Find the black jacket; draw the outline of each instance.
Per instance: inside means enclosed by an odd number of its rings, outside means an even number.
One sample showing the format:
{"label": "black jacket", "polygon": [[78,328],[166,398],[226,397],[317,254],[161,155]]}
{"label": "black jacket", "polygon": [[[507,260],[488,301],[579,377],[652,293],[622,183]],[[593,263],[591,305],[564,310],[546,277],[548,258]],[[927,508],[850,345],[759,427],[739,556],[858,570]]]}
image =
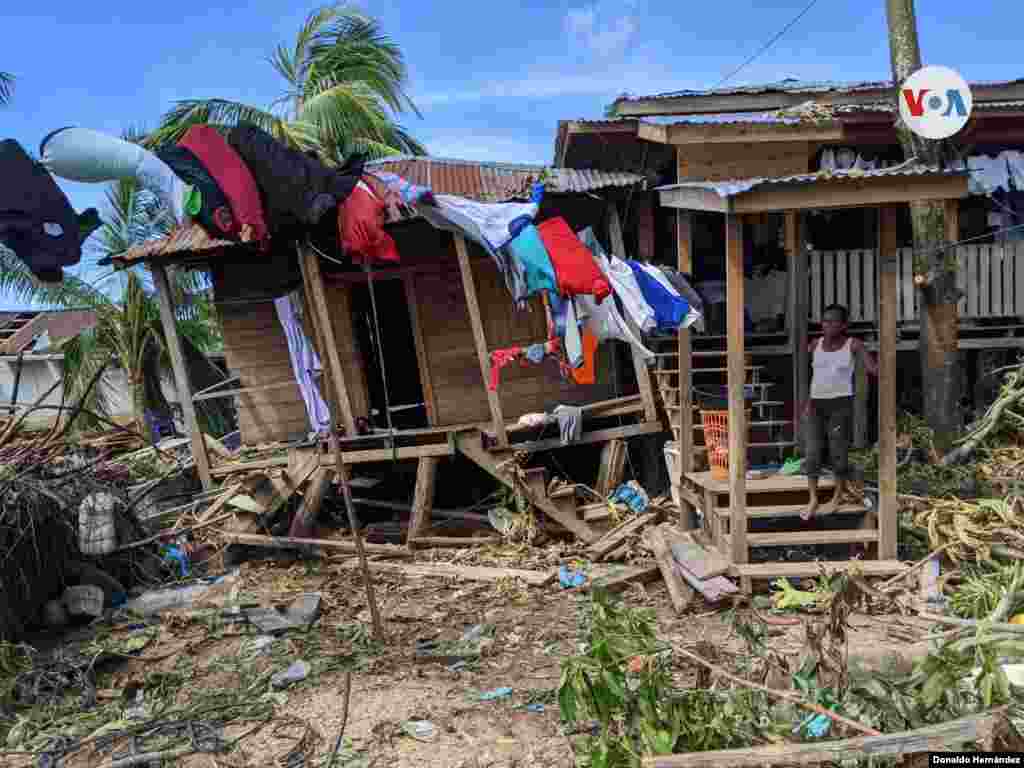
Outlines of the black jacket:
{"label": "black jacket", "polygon": [[228,135],[228,142],[244,160],[260,187],[266,218],[272,235],[295,235],[297,230],[304,230],[314,226],[328,213],[334,213],[338,205],[349,196],[363,173],[363,157],[353,158],[341,169],[329,168],[312,156],[286,146],[258,127],[243,123],[232,128]]}
{"label": "black jacket", "polygon": [[185,147],[174,145],[167,145],[156,150],[155,154],[172,169],[177,176],[186,184],[194,186],[201,194],[201,209],[194,219],[213,237],[229,239],[238,239],[228,231],[233,231],[230,225],[231,209],[228,201],[218,184],[193,152]]}
{"label": "black jacket", "polygon": [[82,234],[77,217],[67,198],[48,171],[28,155],[16,140],[0,141],[0,223],[0,241],[13,251],[40,281],[51,283],[63,280],[62,268],[76,264],[80,261]]}

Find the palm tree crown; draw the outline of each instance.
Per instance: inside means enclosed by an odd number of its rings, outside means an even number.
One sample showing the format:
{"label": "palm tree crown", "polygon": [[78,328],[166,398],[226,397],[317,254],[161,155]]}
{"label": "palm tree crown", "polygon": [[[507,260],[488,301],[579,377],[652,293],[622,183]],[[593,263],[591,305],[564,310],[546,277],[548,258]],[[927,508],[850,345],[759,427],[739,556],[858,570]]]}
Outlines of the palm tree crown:
{"label": "palm tree crown", "polygon": [[15,79],[13,75],[9,73],[0,71],[0,106],[8,104],[10,100],[12,93]]}
{"label": "palm tree crown", "polygon": [[291,46],[279,45],[268,61],[285,82],[287,88],[268,110],[225,99],[188,100],[177,102],[148,141],[151,146],[178,140],[192,124],[208,124],[229,127],[243,121],[255,124],[283,142],[298,149],[316,151],[324,161],[335,164],[356,151],[375,158],[397,153],[424,154],[424,148],[392,118],[407,108],[420,115],[405,91],[407,71],[401,50],[380,30],[378,22],[344,5],[320,8],[309,15]]}

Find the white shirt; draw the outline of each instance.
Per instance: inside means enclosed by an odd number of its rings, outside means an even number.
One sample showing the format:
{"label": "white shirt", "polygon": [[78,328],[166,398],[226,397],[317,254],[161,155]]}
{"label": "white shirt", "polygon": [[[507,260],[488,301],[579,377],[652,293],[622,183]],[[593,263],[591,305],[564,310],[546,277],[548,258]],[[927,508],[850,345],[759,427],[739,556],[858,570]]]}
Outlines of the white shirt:
{"label": "white shirt", "polygon": [[845,344],[837,350],[829,352],[824,350],[823,340],[819,340],[815,345],[812,357],[813,371],[810,394],[812,399],[830,399],[853,396],[853,390],[855,362],[852,351],[853,338],[848,338]]}

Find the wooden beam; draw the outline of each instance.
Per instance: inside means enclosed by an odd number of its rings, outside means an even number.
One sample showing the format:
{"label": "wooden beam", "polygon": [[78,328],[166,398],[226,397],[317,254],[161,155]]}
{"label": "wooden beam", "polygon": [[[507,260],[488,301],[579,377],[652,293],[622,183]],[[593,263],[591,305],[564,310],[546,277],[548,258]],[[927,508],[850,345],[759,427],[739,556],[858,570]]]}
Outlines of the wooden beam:
{"label": "wooden beam", "polygon": [[293,525],[293,530],[307,529],[311,530],[315,526],[326,495],[331,485],[332,473],[329,468],[320,467],[315,470],[301,504],[295,515],[295,521]]}
{"label": "wooden beam", "polygon": [[1001,709],[900,733],[805,743],[776,744],[742,749],[716,750],[644,758],[642,765],[646,768],[717,768],[721,766],[761,768],[770,765],[784,766],[830,764],[851,761],[861,762],[876,757],[891,757],[936,751],[988,741],[1003,714]]}
{"label": "wooden beam", "polygon": [[682,579],[677,571],[674,557],[662,531],[656,526],[651,526],[642,531],[641,539],[647,548],[654,556],[670,596],[670,600],[676,613],[681,615],[693,601],[695,596],[693,588]]}
{"label": "wooden beam", "polygon": [[[549,499],[541,496],[523,484],[519,484],[518,489],[525,496],[527,501],[532,504],[586,543],[594,542],[599,536],[592,528],[574,514],[567,514]],[[509,473],[500,469],[498,459],[482,447],[482,439],[479,433],[468,432],[456,436],[455,440],[459,451],[498,480],[508,486],[515,489],[517,485]]]}
{"label": "wooden beam", "polygon": [[[635,373],[639,390],[644,406],[645,421],[650,422],[659,421],[658,414],[653,393],[653,387],[649,368],[646,361],[634,347],[630,345]],[[614,201],[609,201],[607,206],[610,243],[613,253],[621,259],[627,258],[620,217]]]}
{"label": "wooden beam", "polygon": [[411,516],[407,536],[407,543],[421,536],[430,523],[435,491],[436,479],[439,461],[438,457],[421,457],[418,462]]}
{"label": "wooden beam", "polygon": [[425,577],[452,578],[484,582],[496,582],[514,578],[522,580],[529,586],[540,587],[546,586],[554,580],[557,574],[555,570],[544,572],[519,569],[439,563],[435,564],[418,563],[413,564],[374,562],[370,564],[371,570],[413,577]]}
{"label": "wooden beam", "polygon": [[454,238],[476,349],[484,388],[487,394],[496,440],[500,446],[508,446],[508,441],[499,393],[490,389],[491,373],[491,364],[471,265],[465,238],[460,234],[454,234]]}
{"label": "wooden beam", "polygon": [[[793,351],[793,371],[794,397],[798,410],[808,397],[809,381],[809,356],[807,347],[808,341],[807,337],[809,308],[808,259],[805,247],[803,217],[800,212],[791,211],[784,213],[785,245],[789,267],[790,282],[788,308],[788,326],[790,333],[790,345]],[[801,448],[801,455],[805,453],[803,438],[804,425],[796,414],[795,439]]]}
{"label": "wooden beam", "polygon": [[[730,214],[725,221],[726,226],[727,340],[728,390],[728,452],[731,532],[730,537],[731,561],[740,564],[748,562],[746,500],[746,469],[747,429],[745,415],[744,386],[746,382],[744,324],[744,258],[742,218]],[[749,593],[749,582],[745,582],[744,591]]]}
{"label": "wooden beam", "polygon": [[583,433],[579,439],[567,444],[562,443],[561,438],[554,438],[538,441],[509,444],[508,449],[513,450],[520,450],[537,451],[576,446],[648,434],[654,434],[664,431],[659,420],[655,422],[646,422]]}
{"label": "wooden beam", "polygon": [[600,458],[598,475],[594,490],[602,497],[607,497],[617,488],[622,481],[628,449],[626,441],[620,438],[609,440],[603,447]]}
{"label": "wooden beam", "polygon": [[[328,550],[349,554],[356,554],[357,547],[354,541],[349,540],[296,538],[292,537],[277,537],[252,534],[232,533],[223,533],[223,540],[227,543],[234,543],[247,546],[280,549],[299,549],[308,548]],[[362,543],[364,551],[371,554],[395,557],[409,557],[413,554],[408,548],[395,545]]]}
{"label": "wooden beam", "polygon": [[719,196],[714,190],[695,187],[673,187],[673,188],[659,190],[659,204],[664,207],[695,211],[725,213],[730,210],[730,200]]}
{"label": "wooden beam", "polygon": [[437,410],[436,399],[430,371],[430,362],[427,354],[414,277],[407,275],[403,277],[403,282],[415,346],[420,379],[428,422],[432,427],[437,421]]}
{"label": "wooden beam", "polygon": [[347,435],[352,436],[357,434],[353,411],[331,318],[318,257],[311,248],[299,246],[300,262],[305,291],[310,300],[315,326],[322,342],[322,354],[328,365],[331,383],[342,422]]}
{"label": "wooden beam", "polygon": [[665,129],[665,143],[676,145],[693,145],[777,142],[840,142],[844,137],[842,125],[838,121],[833,123],[800,125],[782,124],[738,124],[734,125],[681,123],[658,127]]}
{"label": "wooden beam", "polygon": [[[678,332],[677,350],[678,358],[679,410],[676,414],[676,424],[678,428],[679,472],[677,476],[669,479],[672,484],[682,485],[684,474],[693,470],[693,413],[691,383],[692,349],[691,329],[681,327]],[[692,274],[693,266],[693,236],[694,214],[687,211],[676,211],[677,231],[677,269],[684,274]],[[681,498],[680,509],[681,523],[685,530],[691,527],[694,516],[694,509],[685,498]]]}
{"label": "wooden beam", "polygon": [[153,264],[151,268],[159,306],[161,321],[171,359],[177,396],[183,412],[186,426],[190,434],[192,453],[203,489],[210,490],[213,486],[210,463],[205,442],[197,417],[193,400],[193,396],[180,338],[178,334],[172,299],[171,289],[166,267],[160,264]]}
{"label": "wooden beam", "polygon": [[897,554],[898,516],[896,441],[897,391],[897,314],[898,290],[897,279],[898,257],[897,225],[899,208],[892,206],[883,206],[879,211],[879,233],[878,252],[879,274],[879,374],[878,378],[879,440],[879,558],[884,559],[895,559]]}
{"label": "wooden beam", "polygon": [[[378,461],[388,461],[396,459],[418,459],[424,457],[432,457],[453,455],[454,449],[446,442],[415,446],[402,446],[393,448],[383,448],[359,450],[342,450],[341,457],[345,465]],[[322,460],[322,465],[328,466],[333,464],[333,458],[325,455]]]}

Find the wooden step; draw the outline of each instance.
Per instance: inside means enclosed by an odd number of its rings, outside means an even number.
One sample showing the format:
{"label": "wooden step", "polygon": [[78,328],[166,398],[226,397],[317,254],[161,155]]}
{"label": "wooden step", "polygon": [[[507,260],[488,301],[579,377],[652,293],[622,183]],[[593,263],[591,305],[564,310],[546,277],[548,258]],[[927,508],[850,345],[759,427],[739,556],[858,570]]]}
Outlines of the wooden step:
{"label": "wooden step", "polygon": [[814,578],[820,575],[822,566],[830,572],[858,567],[865,576],[888,576],[900,573],[907,569],[906,565],[896,560],[857,560],[855,561],[823,561],[798,563],[786,562],[774,562],[754,564],[733,564],[730,569],[730,574],[736,577],[744,577],[754,579],[771,579],[779,577]]}
{"label": "wooden step", "polygon": [[[763,519],[797,517],[806,509],[806,505],[776,505],[772,506],[748,506],[746,510],[748,519]],[[826,518],[836,515],[861,514],[869,511],[863,507],[852,505],[843,505],[827,515],[819,512],[818,518]],[[726,507],[716,508],[716,513],[720,518],[730,519],[730,510]]]}
{"label": "wooden step", "polygon": [[870,543],[878,541],[879,533],[877,529],[864,530],[856,529],[848,530],[833,530],[823,531],[819,530],[771,533],[747,533],[747,540],[748,546],[758,546],[765,547],[795,545],[819,545],[853,543]]}
{"label": "wooden step", "polygon": [[[781,441],[779,442],[759,443],[749,442],[746,447],[748,449],[755,449],[784,448],[796,446],[796,441]],[[694,453],[704,453],[708,448],[704,445],[696,445],[692,447]]]}

